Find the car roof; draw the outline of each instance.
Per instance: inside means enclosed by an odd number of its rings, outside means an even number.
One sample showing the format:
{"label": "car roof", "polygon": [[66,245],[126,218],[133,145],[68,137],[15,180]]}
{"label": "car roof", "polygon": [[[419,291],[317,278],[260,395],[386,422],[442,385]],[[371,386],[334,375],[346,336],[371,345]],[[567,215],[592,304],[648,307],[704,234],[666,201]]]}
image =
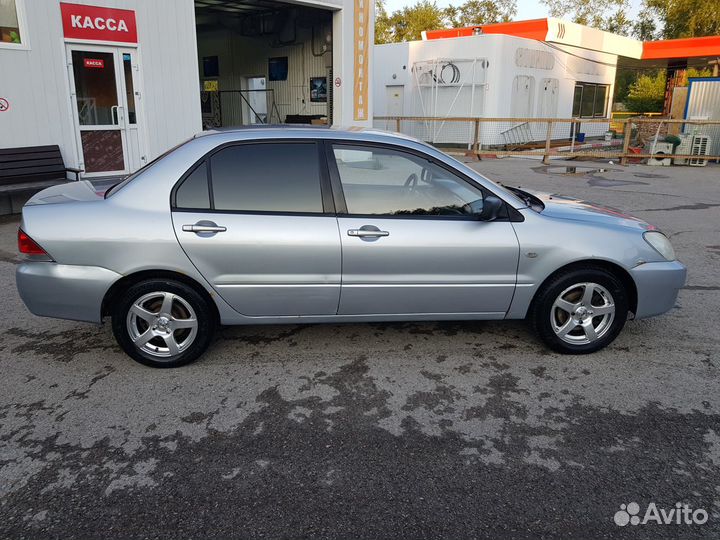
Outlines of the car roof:
{"label": "car roof", "polygon": [[195,138],[218,136],[228,139],[235,135],[238,140],[254,138],[285,138],[289,137],[310,138],[348,139],[361,141],[392,142],[410,141],[426,145],[417,139],[403,134],[386,131],[377,128],[361,127],[335,127],[304,125],[292,126],[282,125],[259,125],[225,128],[215,128],[198,133]]}

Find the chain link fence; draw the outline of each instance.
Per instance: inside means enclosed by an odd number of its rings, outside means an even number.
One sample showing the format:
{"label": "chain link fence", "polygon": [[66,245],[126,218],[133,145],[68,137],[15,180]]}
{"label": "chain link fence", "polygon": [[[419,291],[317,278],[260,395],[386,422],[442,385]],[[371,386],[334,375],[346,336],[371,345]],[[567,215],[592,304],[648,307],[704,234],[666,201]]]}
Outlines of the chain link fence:
{"label": "chain link fence", "polygon": [[579,157],[618,160],[623,163],[653,159],[652,164],[661,165],[677,164],[701,166],[711,161],[720,161],[720,120],[681,120],[641,117],[620,119],[594,118],[481,118],[451,117],[447,118],[383,116],[374,118],[374,127],[408,135],[430,143],[452,153],[474,154],[489,157],[518,156],[565,159]]}

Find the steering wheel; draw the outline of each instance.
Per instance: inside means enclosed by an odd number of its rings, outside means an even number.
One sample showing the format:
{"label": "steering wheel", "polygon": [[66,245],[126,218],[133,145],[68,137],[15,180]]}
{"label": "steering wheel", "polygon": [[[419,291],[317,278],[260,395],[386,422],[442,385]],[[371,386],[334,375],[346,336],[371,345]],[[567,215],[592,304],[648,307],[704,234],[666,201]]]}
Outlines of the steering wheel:
{"label": "steering wheel", "polygon": [[413,173],[409,175],[404,184],[405,187],[409,187],[411,191],[415,191],[417,185],[419,180],[417,174]]}

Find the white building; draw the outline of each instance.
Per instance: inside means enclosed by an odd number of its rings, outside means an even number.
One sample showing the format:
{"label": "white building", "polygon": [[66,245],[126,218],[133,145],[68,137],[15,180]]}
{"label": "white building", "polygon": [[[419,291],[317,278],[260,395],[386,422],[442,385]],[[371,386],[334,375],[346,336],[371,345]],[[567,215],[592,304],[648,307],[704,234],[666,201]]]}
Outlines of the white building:
{"label": "white building", "polygon": [[87,177],[129,173],[206,127],[288,122],[369,125],[372,104],[368,84],[374,34],[372,5],[365,0],[304,0],[302,4],[267,0],[77,0],[69,4],[58,0],[0,0],[0,149],[59,144],[66,166],[83,168]]}
{"label": "white building", "polygon": [[[531,118],[607,118],[610,112],[618,54],[641,57],[642,43],[623,37],[555,19],[541,19],[479,27],[425,32],[424,40],[376,46],[373,87],[375,116],[453,117],[522,119]],[[414,136],[437,143],[467,141],[471,123],[414,122]],[[536,131],[534,138],[544,139],[546,126],[540,123],[522,127],[522,122],[505,122],[495,130],[484,129],[481,135],[481,144],[499,144],[503,142],[503,130],[523,129]],[[381,119],[375,126],[394,129],[394,121]],[[557,137],[567,137],[568,126],[556,126]]]}

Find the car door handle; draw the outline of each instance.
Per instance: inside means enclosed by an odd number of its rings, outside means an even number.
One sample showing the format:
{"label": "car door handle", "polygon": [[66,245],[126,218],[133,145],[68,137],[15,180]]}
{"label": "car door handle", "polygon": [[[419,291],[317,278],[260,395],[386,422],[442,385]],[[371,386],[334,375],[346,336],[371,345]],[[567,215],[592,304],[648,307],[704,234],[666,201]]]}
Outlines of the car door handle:
{"label": "car door handle", "polygon": [[182,230],[185,232],[202,233],[210,233],[224,232],[228,229],[223,226],[211,225],[199,224],[195,224],[191,225],[187,224],[182,226]]}
{"label": "car door handle", "polygon": [[371,238],[378,237],[387,237],[390,233],[386,231],[370,229],[362,229],[351,229],[347,231],[348,236],[359,237],[367,237]]}

